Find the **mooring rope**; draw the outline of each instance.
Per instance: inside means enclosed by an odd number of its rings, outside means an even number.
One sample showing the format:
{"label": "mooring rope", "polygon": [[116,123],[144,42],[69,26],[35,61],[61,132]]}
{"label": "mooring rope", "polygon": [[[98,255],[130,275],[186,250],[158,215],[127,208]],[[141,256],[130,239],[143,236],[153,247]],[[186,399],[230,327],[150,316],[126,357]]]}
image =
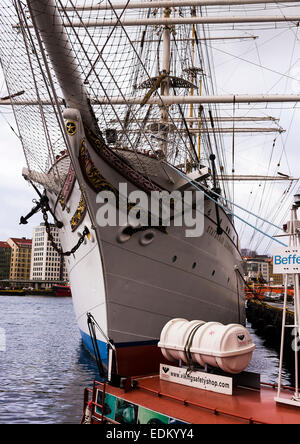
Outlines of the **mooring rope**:
{"label": "mooring rope", "polygon": [[[241,217],[237,215],[227,208],[225,207],[219,202],[207,193],[202,189],[200,188],[190,179],[183,173],[170,164],[167,164],[191,185],[199,191],[201,192],[212,201],[218,205],[220,207],[226,212],[230,213],[232,216],[237,218],[254,229],[259,232],[273,241],[274,241],[285,247],[288,245],[271,236],[266,233],[260,229],[251,224]],[[229,202],[252,215],[277,228],[281,229],[283,229],[278,227],[270,222],[251,212],[229,201],[225,198],[224,199],[228,202]],[[208,191],[211,192],[223,198],[223,197],[214,192],[210,190]],[[206,186],[205,189],[207,189]]]}

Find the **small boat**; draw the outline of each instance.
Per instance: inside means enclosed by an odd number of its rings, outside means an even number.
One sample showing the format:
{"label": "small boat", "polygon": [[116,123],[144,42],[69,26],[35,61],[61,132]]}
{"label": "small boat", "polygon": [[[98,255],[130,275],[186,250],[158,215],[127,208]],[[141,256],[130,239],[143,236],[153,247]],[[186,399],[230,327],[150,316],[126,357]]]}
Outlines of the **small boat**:
{"label": "small boat", "polygon": [[72,297],[71,289],[70,286],[57,285],[53,285],[52,290],[53,288],[54,295],[58,297]]}

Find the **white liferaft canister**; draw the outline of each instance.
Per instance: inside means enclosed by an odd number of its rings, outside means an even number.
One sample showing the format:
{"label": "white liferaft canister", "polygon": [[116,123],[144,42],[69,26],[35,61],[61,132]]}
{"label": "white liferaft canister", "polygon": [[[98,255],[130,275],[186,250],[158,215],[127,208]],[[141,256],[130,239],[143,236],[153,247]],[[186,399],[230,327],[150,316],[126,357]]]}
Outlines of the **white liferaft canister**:
{"label": "white liferaft canister", "polygon": [[236,374],[242,372],[250,363],[255,346],[252,341],[249,331],[242,325],[236,324],[223,325],[219,323],[210,322],[205,325],[196,331],[190,351],[192,356],[193,361],[198,362],[202,367],[206,364],[221,368],[225,372]]}
{"label": "white liferaft canister", "polygon": [[[204,367],[206,364],[215,367],[219,367],[214,353],[212,354],[209,353],[204,355],[202,351],[207,349],[213,352],[216,350],[217,344],[214,343],[217,338],[216,336],[212,338],[211,335],[212,328],[223,327],[223,324],[216,322],[208,322],[201,327],[194,335],[193,342],[190,350],[193,362],[197,362],[200,366]],[[201,353],[199,353],[200,348],[201,348]]]}
{"label": "white liferaft canister", "polygon": [[171,361],[177,361],[182,360],[186,362],[184,350],[186,344],[191,331],[197,326],[205,324],[204,321],[195,320],[190,322],[185,319],[177,318],[169,321],[164,327],[161,333],[160,340],[158,345],[161,349],[163,355],[167,360]]}
{"label": "white liferaft canister", "polygon": [[206,364],[215,367],[219,367],[225,372],[236,374],[242,372],[250,363],[255,346],[248,331],[244,326],[237,324],[230,324],[226,326],[217,322],[189,321],[182,319],[175,319],[168,322],[162,331],[159,345],[165,358],[170,361],[179,361],[180,359],[187,363],[187,348],[193,362],[197,362],[203,368]]}

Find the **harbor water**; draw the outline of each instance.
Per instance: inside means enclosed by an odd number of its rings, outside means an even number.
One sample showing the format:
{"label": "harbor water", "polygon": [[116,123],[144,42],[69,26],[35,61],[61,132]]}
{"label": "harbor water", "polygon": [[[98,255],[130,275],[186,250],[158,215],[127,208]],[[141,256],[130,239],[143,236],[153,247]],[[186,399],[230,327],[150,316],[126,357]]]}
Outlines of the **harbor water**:
{"label": "harbor water", "polygon": [[[97,378],[97,368],[94,361],[83,347],[74,314],[71,298],[0,296],[0,324],[1,332],[5,333],[6,345],[0,351],[0,424],[79,424],[82,414],[83,392],[84,387],[91,385],[93,379]],[[253,330],[248,326],[257,347],[248,370],[260,373],[262,382],[277,383],[279,361],[277,350],[265,347],[263,339],[257,336]],[[283,383],[287,385],[291,385],[291,374],[285,367]]]}
{"label": "harbor water", "polygon": [[88,353],[82,348],[80,336],[74,314],[71,298],[37,297],[0,297],[0,309],[1,317],[0,326],[6,333],[6,352],[0,352],[0,423],[8,424],[23,423],[46,424],[79,423],[81,418],[83,399],[83,387],[89,385],[97,375],[96,365]]}

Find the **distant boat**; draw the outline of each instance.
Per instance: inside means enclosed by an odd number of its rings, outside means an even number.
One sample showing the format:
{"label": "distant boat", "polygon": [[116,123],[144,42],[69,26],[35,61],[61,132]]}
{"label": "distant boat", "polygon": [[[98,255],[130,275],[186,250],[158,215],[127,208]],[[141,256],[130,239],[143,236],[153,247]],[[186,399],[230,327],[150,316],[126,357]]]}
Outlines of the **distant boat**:
{"label": "distant boat", "polygon": [[53,291],[55,295],[55,296],[60,297],[72,297],[71,289],[70,286],[57,285],[53,285]]}

